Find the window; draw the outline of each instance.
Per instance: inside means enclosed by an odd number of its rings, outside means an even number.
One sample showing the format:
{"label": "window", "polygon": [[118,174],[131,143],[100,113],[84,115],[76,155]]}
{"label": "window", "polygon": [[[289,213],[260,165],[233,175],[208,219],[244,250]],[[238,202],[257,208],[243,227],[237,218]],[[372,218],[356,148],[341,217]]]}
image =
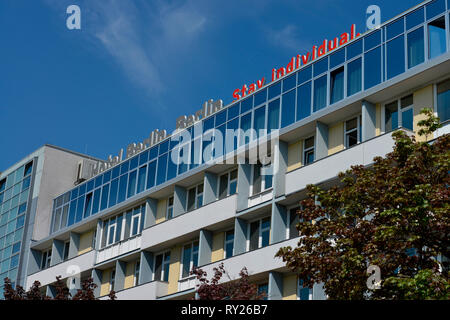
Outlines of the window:
{"label": "window", "polygon": [[64,244],[63,261],[66,261],[68,259],[70,246],[70,241],[66,241]]}
{"label": "window", "polygon": [[169,197],[167,201],[166,214],[166,219],[168,220],[173,218],[173,211],[174,197],[172,196],[170,197]]}
{"label": "window", "polygon": [[139,284],[140,268],[140,260],[137,260],[134,266],[135,267],[134,270],[134,286],[138,285]]}
{"label": "window", "polygon": [[315,137],[313,136],[304,140],[303,153],[303,159],[304,165],[310,164],[310,163],[314,162],[314,141]]}
{"label": "window", "polygon": [[30,174],[31,174],[32,170],[32,168],[33,162],[29,162],[29,163],[25,165],[24,173],[24,177]]}
{"label": "window", "polygon": [[381,46],[366,53],[364,57],[365,61],[364,62],[364,86],[366,90],[380,83],[381,81]]}
{"label": "window", "polygon": [[273,176],[268,174],[263,175],[260,173],[269,173],[268,171],[271,165],[270,163],[264,165],[260,162],[258,160],[258,163],[253,165],[252,194],[255,195],[268,189],[272,187],[272,182]]}
{"label": "window", "polygon": [[330,104],[336,103],[337,102],[343,99],[344,95],[344,68],[343,66],[335,70],[330,73]]}
{"label": "window", "polygon": [[187,208],[186,210],[187,212],[200,208],[203,204],[203,190],[204,186],[203,183],[202,183],[193,188],[189,189],[188,192]]}
{"label": "window", "polygon": [[444,122],[450,119],[450,79],[445,81],[438,84],[437,87],[437,104],[438,118],[439,116],[441,122]]}
{"label": "window", "polygon": [[262,294],[264,295],[263,300],[268,300],[268,283],[266,283],[258,285],[258,294]]}
{"label": "window", "polygon": [[297,121],[303,119],[307,117],[311,114],[311,82],[308,82],[298,87],[297,92],[297,114],[296,119]]}
{"label": "window", "polygon": [[223,199],[228,196],[235,194],[237,191],[237,169],[233,170],[220,176],[219,181],[219,189],[218,196],[219,194],[219,199]]}
{"label": "window", "polygon": [[298,299],[301,300],[311,300],[313,299],[312,292],[313,290],[307,287],[303,287],[303,280],[299,279],[298,284]]}
{"label": "window", "polygon": [[360,142],[359,137],[360,120],[359,116],[349,120],[345,122],[344,137],[345,135],[345,148],[349,148],[359,143]]}
{"label": "window", "polygon": [[282,106],[281,123],[281,127],[283,128],[289,125],[294,122],[295,118],[295,106],[296,94],[296,90],[292,90],[287,93],[283,94],[282,99]]}
{"label": "window", "polygon": [[155,273],[154,280],[157,281],[165,281],[167,282],[169,278],[170,258],[170,251],[163,253],[156,256],[155,263]]}
{"label": "window", "polygon": [[425,55],[424,52],[424,31],[423,26],[407,34],[407,48],[408,68],[411,68],[415,66],[424,62]]}
{"label": "window", "polygon": [[225,259],[229,258],[233,256],[234,240],[234,230],[230,230],[230,231],[225,232],[225,238],[224,249],[225,247],[224,257]]}
{"label": "window", "polygon": [[52,254],[52,250],[50,249],[47,250],[42,253],[41,268],[41,270],[45,269],[49,267],[50,267],[50,263]]}
{"label": "window", "polygon": [[399,127],[403,127],[408,129],[413,130],[413,95],[409,95],[398,100],[385,105],[385,133],[396,129]]}
{"label": "window", "polygon": [[190,276],[190,272],[193,268],[198,266],[198,257],[199,243],[200,242],[196,241],[195,242],[188,244],[183,247],[182,273],[182,278],[185,278]]}
{"label": "window", "polygon": [[299,210],[298,206],[297,208],[294,208],[289,211],[289,221],[288,234],[288,238],[291,239],[299,236],[299,232],[297,229],[297,225],[299,222],[299,217],[297,213],[298,209]]}
{"label": "window", "polygon": [[263,219],[255,221],[249,224],[248,231],[248,237],[249,241],[248,243],[248,247],[250,251],[267,246],[269,245],[270,239],[270,225],[271,227],[270,217],[268,217]]}
{"label": "window", "polygon": [[429,58],[431,59],[436,57],[446,52],[446,42],[445,21],[445,17],[441,17],[433,21],[428,24],[428,42]]}
{"label": "window", "polygon": [[318,111],[326,106],[327,96],[327,75],[325,75],[321,77],[314,80],[314,101],[313,108],[314,112]]}
{"label": "window", "polygon": [[116,272],[115,268],[113,269],[112,269],[110,274],[109,289],[110,292],[114,290],[115,284],[115,278]]}
{"label": "window", "polygon": [[402,35],[388,42],[387,43],[387,79],[392,78],[404,72],[405,70],[404,61],[405,57],[404,50],[404,36]]}
{"label": "window", "polygon": [[130,235],[131,237],[136,235],[141,232],[140,228],[141,224],[141,218],[142,220],[141,212],[140,208],[135,208],[133,211],[133,213],[131,219],[131,233]]}

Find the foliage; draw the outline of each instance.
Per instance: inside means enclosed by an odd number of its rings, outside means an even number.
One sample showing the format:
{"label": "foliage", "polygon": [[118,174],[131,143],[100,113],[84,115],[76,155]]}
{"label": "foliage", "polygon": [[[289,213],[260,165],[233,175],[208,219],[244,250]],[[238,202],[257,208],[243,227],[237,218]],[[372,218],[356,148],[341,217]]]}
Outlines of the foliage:
{"label": "foliage", "polygon": [[[301,236],[296,248],[286,247],[280,249],[276,256],[282,257],[288,267],[301,278],[310,289],[314,283],[323,283],[327,296],[332,299],[449,299],[449,272],[448,268],[449,246],[449,209],[450,135],[443,135],[431,143],[417,142],[403,131],[397,131],[392,134],[395,143],[394,150],[384,158],[376,157],[371,167],[355,166],[339,175],[340,183],[326,190],[309,184],[307,198],[301,202],[301,208],[297,213],[301,219],[297,227]],[[368,289],[367,282],[368,278],[367,269],[369,265],[377,265],[381,271],[381,288],[374,290]],[[430,134],[439,126],[429,110],[424,110],[428,118],[420,123],[425,127],[420,134]],[[438,263],[437,256],[445,258]]]}
{"label": "foliage", "polygon": [[209,281],[207,278],[207,273],[200,268],[196,268],[190,273],[196,275],[197,279],[199,282],[196,292],[198,300],[261,300],[265,297],[264,293],[259,294],[257,286],[249,282],[249,277],[247,269],[244,267],[239,274],[239,279],[233,280],[227,275],[229,281],[225,282],[220,281],[226,273],[222,262],[217,268],[213,268],[214,272],[214,276]]}

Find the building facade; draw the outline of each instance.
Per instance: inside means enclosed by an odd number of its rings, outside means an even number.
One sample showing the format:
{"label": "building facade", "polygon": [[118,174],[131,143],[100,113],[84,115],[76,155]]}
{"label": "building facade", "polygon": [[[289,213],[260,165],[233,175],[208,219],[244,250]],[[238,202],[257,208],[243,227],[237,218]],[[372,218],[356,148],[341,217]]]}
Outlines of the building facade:
{"label": "building facade", "polygon": [[34,240],[44,238],[50,233],[50,229],[52,200],[63,190],[73,187],[78,163],[84,159],[94,161],[98,160],[50,145],[45,145],[29,155],[0,174],[0,277],[2,281],[0,285],[0,297],[3,297],[3,279],[8,277],[14,285],[26,286],[27,266],[30,245]]}
{"label": "building facade", "polygon": [[[432,108],[444,125],[431,139],[448,132],[450,127],[450,21],[448,0],[424,1],[402,14],[297,68],[251,93],[203,119],[74,187],[62,188],[49,204],[47,233],[29,245],[26,275],[26,288],[38,279],[50,295],[54,295],[55,276],[60,275],[71,282],[73,291],[84,278],[92,277],[98,286],[95,293],[97,297],[106,297],[111,290],[116,291],[118,299],[186,299],[194,296],[196,281],[189,273],[193,266],[199,266],[209,274],[222,262],[232,278],[236,278],[243,266],[247,267],[252,281],[268,294],[268,299],[326,299],[322,287],[318,284],[312,289],[305,288],[275,255],[280,247],[297,245],[298,239],[296,211],[308,184],[316,184],[326,187],[337,183],[337,173],[357,164],[370,165],[374,156],[384,156],[393,149],[392,130],[404,130],[410,134],[417,133],[422,108]],[[266,147],[270,151],[262,158],[254,155]],[[189,139],[177,139],[186,132]],[[178,161],[183,155],[190,161]]]}

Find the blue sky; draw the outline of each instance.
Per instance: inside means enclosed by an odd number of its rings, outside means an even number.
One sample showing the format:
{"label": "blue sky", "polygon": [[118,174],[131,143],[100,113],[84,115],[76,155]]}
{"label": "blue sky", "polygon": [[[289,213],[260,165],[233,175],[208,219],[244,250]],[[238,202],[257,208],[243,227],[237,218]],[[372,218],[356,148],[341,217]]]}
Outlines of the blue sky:
{"label": "blue sky", "polygon": [[[226,105],[232,101],[233,90],[262,78],[270,79],[271,68],[285,66],[292,56],[305,53],[325,39],[331,39],[349,30],[350,24],[355,23],[359,32],[365,32],[366,7],[373,4],[380,6],[383,22],[421,2],[417,0],[344,0],[284,1],[255,0],[225,1],[205,0],[183,1],[117,0],[0,0],[0,151],[0,172],[46,143],[52,144],[101,158],[114,154],[132,142],[140,142],[157,128],[172,132],[177,116],[195,113],[207,99],[222,99]],[[68,30],[66,26],[66,9],[71,3],[81,7],[81,30]]]}

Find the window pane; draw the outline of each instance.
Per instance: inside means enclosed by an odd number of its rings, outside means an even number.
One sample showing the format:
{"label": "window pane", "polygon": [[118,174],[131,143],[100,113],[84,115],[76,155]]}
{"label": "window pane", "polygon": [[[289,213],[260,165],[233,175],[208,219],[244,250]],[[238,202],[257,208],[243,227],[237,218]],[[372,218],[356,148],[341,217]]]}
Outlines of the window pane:
{"label": "window pane", "polygon": [[158,185],[166,181],[166,177],[167,161],[168,156],[166,154],[158,158],[157,180],[157,185]]}
{"label": "window pane", "polygon": [[195,209],[195,204],[196,192],[195,188],[193,188],[189,190],[188,195],[187,211],[190,211]]}
{"label": "window pane", "polygon": [[298,207],[290,210],[290,214],[289,233],[289,239],[294,238],[299,236],[299,232],[296,227],[299,222],[299,218],[297,214]]}
{"label": "window pane", "polygon": [[256,107],[257,106],[261,104],[266,102],[267,96],[267,88],[266,88],[261,91],[255,94],[255,99],[254,103]]}
{"label": "window pane", "polygon": [[298,84],[304,83],[306,81],[310,80],[312,75],[312,68],[313,67],[309,66],[308,67],[299,71],[298,76]]}
{"label": "window pane", "polygon": [[228,174],[227,174],[220,176],[219,191],[219,199],[222,199],[226,197],[227,196],[228,180]]}
{"label": "window pane", "polygon": [[241,117],[241,120],[240,127],[242,131],[239,144],[241,146],[246,144],[250,142],[251,136],[250,137],[251,131],[250,132],[251,126],[251,119],[252,113],[247,113]]}
{"label": "window pane", "polygon": [[144,167],[139,168],[138,176],[137,189],[137,193],[138,193],[142,192],[145,188],[145,182],[146,172],[147,166],[142,166]]}
{"label": "window pane", "polygon": [[124,201],[126,197],[127,184],[128,180],[128,174],[127,174],[120,176],[119,185],[118,199],[117,202],[119,203]]}
{"label": "window pane", "polygon": [[348,46],[347,45],[346,51],[347,49],[347,60],[349,60],[354,57],[362,53],[362,40],[358,40],[352,44]]}
{"label": "window pane", "polygon": [[399,127],[398,126],[398,102],[396,101],[394,102],[389,104],[385,106],[385,131],[388,132],[394,130]]}
{"label": "window pane", "polygon": [[424,22],[424,9],[423,7],[411,13],[406,16],[406,29],[408,30]]}
{"label": "window pane", "polygon": [[328,58],[325,58],[317,62],[313,65],[314,71],[314,77],[315,77],[323,73],[328,70]]}
{"label": "window pane", "polygon": [[228,108],[227,112],[228,120],[229,120],[233,119],[239,115],[239,103],[237,103],[232,106]]}
{"label": "window pane", "polygon": [[111,181],[110,191],[109,198],[109,203],[108,207],[110,207],[116,204],[117,197],[118,183],[118,179],[115,179]]}
{"label": "window pane", "polygon": [[137,181],[137,170],[133,170],[129,175],[128,189],[127,196],[128,198],[134,195],[135,193]]}
{"label": "window pane", "polygon": [[428,30],[429,52],[429,58],[431,59],[438,56],[442,54],[446,51],[446,44],[445,23],[445,19],[446,18],[442,17],[428,24]]}
{"label": "window pane", "polygon": [[342,49],[330,55],[330,69],[344,62],[345,60],[345,49]]}
{"label": "window pane", "polygon": [[93,203],[92,214],[94,214],[98,212],[100,200],[100,193],[101,189],[99,188],[95,190],[94,193]]}
{"label": "window pane", "polygon": [[297,88],[297,114],[296,119],[297,121],[303,119],[307,117],[311,114],[311,82],[309,82]]}
{"label": "window pane", "polygon": [[163,254],[156,256],[155,265],[155,280],[160,281],[162,280],[162,268]]}
{"label": "window pane", "polygon": [[325,75],[320,78],[316,79],[314,82],[314,103],[313,108],[314,106],[314,112],[318,111],[326,106],[327,90],[327,76]]}
{"label": "window pane", "polygon": [[437,0],[432,2],[426,6],[426,10],[427,20],[445,11],[445,0]]}
{"label": "window pane", "polygon": [[246,99],[241,102],[241,109],[240,113],[242,114],[252,109],[253,105],[253,96],[250,97]]}
{"label": "window pane", "polygon": [[269,103],[268,112],[268,129],[270,132],[275,129],[279,129],[279,121],[280,105],[280,101],[281,100],[277,99]]}
{"label": "window pane", "polygon": [[257,164],[256,163],[253,167],[253,193],[254,195],[260,193],[261,191],[261,174],[260,176],[261,165]]}
{"label": "window pane", "polygon": [[408,68],[411,68],[423,62],[424,62],[424,32],[423,27],[415,30],[409,33],[407,37],[407,46],[408,64]]}
{"label": "window pane", "polygon": [[291,91],[285,94],[283,94],[282,101],[282,109],[281,128],[285,127],[294,122],[295,118],[295,98],[296,90],[291,90]]}
{"label": "window pane", "polygon": [[192,253],[191,245],[186,245],[185,247],[184,245],[183,256],[183,264],[182,277],[184,278],[189,276],[190,270],[191,253]]}
{"label": "window pane", "polygon": [[254,250],[258,248],[259,238],[259,221],[257,221],[250,224],[250,250]]}
{"label": "window pane", "polygon": [[92,205],[92,193],[90,193],[86,195],[86,199],[84,212],[83,217],[85,218],[89,216],[91,211]]}
{"label": "window pane", "polygon": [[107,208],[108,206],[108,200],[109,188],[109,184],[108,184],[104,186],[103,185],[102,192],[102,196],[100,210],[103,210]]}
{"label": "window pane", "polygon": [[368,89],[380,83],[381,81],[381,47],[379,47],[365,54],[365,59],[364,66],[365,64],[364,73],[365,74],[364,85],[365,89]]}
{"label": "window pane", "polygon": [[148,167],[147,180],[147,184],[146,188],[148,189],[154,186],[155,185],[156,169],[156,161],[152,161],[154,162],[149,163]]}
{"label": "window pane", "polygon": [[386,27],[387,40],[389,40],[400,34],[404,32],[404,22],[403,18],[400,18],[400,19],[390,24]]}
{"label": "window pane", "polygon": [[297,75],[296,73],[292,75],[283,80],[283,92],[286,92],[291,89],[295,87],[296,85],[296,79]]}
{"label": "window pane", "polygon": [[387,43],[387,80],[402,73],[405,71],[404,62],[404,36],[402,35]]}
{"label": "window pane", "polygon": [[[256,132],[257,137],[260,137],[262,136],[267,132],[263,129],[265,129],[265,106],[264,106],[255,110],[254,117],[254,128]],[[260,131],[261,129],[261,133]]]}
{"label": "window pane", "polygon": [[278,82],[274,84],[269,87],[268,99],[270,100],[274,98],[279,95],[280,95],[281,91],[281,81]]}
{"label": "window pane", "polygon": [[78,222],[82,220],[83,214],[84,204],[85,200],[85,196],[81,196],[83,197],[78,198],[77,205],[77,210],[76,215],[75,222]]}
{"label": "window pane", "polygon": [[226,110],[223,110],[215,115],[215,125],[216,127],[226,122]]}
{"label": "window pane", "polygon": [[381,43],[381,32],[382,31],[378,30],[369,35],[364,38],[364,51],[367,51],[373,48]]}
{"label": "window pane", "polygon": [[350,96],[362,90],[362,66],[361,62],[362,60],[363,59],[359,58],[347,64],[347,96]]}
{"label": "window pane", "polygon": [[413,108],[411,108],[405,111],[402,111],[402,127],[412,130],[413,130]]}
{"label": "window pane", "polygon": [[342,67],[330,73],[330,100],[331,98],[330,104],[332,104],[339,101],[343,99],[344,95],[344,67]]}
{"label": "window pane", "polygon": [[447,121],[450,117],[450,80],[448,80],[437,85],[437,104],[438,118],[439,116],[441,122]]}

